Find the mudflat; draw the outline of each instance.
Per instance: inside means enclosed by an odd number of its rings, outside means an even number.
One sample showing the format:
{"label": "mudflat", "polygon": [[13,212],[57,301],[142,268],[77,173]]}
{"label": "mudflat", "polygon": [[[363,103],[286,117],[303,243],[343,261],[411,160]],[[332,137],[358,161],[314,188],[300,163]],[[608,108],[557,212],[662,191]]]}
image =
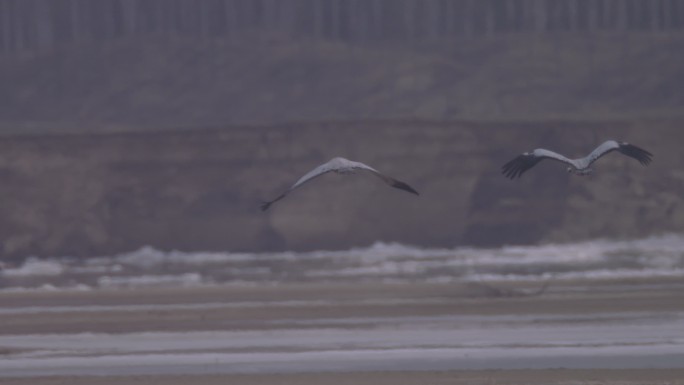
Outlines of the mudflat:
{"label": "mudflat", "polygon": [[257,384],[684,384],[684,341],[681,337],[684,285],[676,281],[648,280],[623,282],[563,282],[538,293],[538,284],[519,283],[512,286],[496,287],[474,284],[304,284],[43,292],[0,292],[0,384],[212,384],[216,383]]}

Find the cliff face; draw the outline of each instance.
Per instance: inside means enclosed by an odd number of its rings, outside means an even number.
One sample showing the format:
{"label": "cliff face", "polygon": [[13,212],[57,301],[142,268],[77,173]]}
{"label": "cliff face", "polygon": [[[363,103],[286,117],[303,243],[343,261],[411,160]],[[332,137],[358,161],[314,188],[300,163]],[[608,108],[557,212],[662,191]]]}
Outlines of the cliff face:
{"label": "cliff face", "polygon": [[322,41],[244,39],[240,41],[144,38],[115,40],[104,44],[83,43],[22,55],[0,56],[0,133],[85,133],[248,124],[274,125],[285,122],[353,120],[419,119],[443,121],[461,120],[576,119],[634,118],[642,116],[681,117],[684,110],[684,76],[680,63],[684,62],[684,35],[520,35],[502,37],[419,42],[415,44],[359,45]]}
{"label": "cliff face", "polygon": [[[635,7],[634,2],[532,0],[528,1],[310,1],[232,0],[209,2],[136,0],[96,2],[6,0],[0,14],[0,247],[4,257],[66,255],[87,256],[129,250],[148,244],[165,249],[263,250],[345,248],[382,240],[431,246],[490,245],[642,235],[681,230],[684,219],[678,208],[683,187],[680,123],[684,120],[684,59],[683,8],[666,1]],[[631,141],[657,154],[648,170],[632,160],[614,154],[600,161],[596,175],[583,179],[565,173],[562,165],[543,163],[518,182],[500,176],[500,166],[518,153],[542,146],[573,156],[583,155],[607,137]],[[418,188],[420,198],[389,188],[373,177],[326,175],[262,213],[259,201],[275,197],[308,170],[336,155],[363,161]]]}
{"label": "cliff face", "polygon": [[[361,123],[329,123],[260,127],[233,127],[176,132],[4,137],[0,142],[0,225],[4,257],[67,255],[90,256],[113,253],[150,245],[164,249],[199,250],[267,250],[341,248],[365,245],[377,240],[432,246],[482,245],[572,240],[601,237],[631,237],[684,229],[684,215],[680,209],[684,185],[684,155],[678,147],[684,137],[676,121],[499,123],[380,121]],[[586,179],[566,174],[562,165],[544,162],[519,180],[509,181],[500,174],[500,166],[518,153],[542,146],[573,156],[585,154],[607,137],[630,141],[656,154],[649,169],[624,156],[611,154],[598,162],[596,174]],[[380,170],[411,184],[421,192],[420,198],[388,187],[369,175],[342,176],[329,174],[303,187],[264,213],[259,210],[259,201],[275,197],[308,170],[336,155],[369,163]]]}

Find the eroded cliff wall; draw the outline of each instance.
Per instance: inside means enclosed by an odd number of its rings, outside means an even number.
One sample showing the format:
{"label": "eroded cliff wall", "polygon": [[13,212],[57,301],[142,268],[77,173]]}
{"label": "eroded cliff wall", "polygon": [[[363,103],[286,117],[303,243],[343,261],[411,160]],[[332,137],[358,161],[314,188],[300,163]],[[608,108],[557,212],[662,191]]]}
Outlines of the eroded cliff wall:
{"label": "eroded cliff wall", "polygon": [[[164,249],[197,250],[296,250],[361,246],[379,240],[430,246],[480,245],[565,241],[602,237],[629,237],[683,230],[684,156],[680,147],[684,134],[678,121],[643,120],[635,121],[572,122],[560,121],[500,123],[397,121],[314,123],[256,127],[222,127],[170,132],[17,136],[0,138],[0,228],[4,258],[63,255],[92,256],[125,251],[148,245]],[[544,146],[572,156],[583,155],[608,137],[630,141],[655,153],[654,162],[646,169],[630,158],[614,153],[599,161],[595,175],[585,178],[566,174],[562,165],[544,162],[515,182],[505,179],[499,172],[501,165],[521,152]],[[329,174],[303,187],[265,212],[259,211],[259,201],[275,197],[308,170],[336,155],[368,163],[420,190],[420,198],[391,188],[369,175],[342,176]]]}

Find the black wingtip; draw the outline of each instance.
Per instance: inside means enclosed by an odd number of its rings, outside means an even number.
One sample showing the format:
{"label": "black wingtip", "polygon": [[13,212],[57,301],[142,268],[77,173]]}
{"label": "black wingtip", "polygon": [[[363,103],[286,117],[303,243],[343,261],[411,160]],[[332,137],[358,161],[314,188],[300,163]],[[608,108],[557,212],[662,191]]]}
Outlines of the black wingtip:
{"label": "black wingtip", "polygon": [[282,199],[287,195],[289,191],[288,189],[288,192],[286,192],[282,194],[276,198],[270,201],[266,201],[261,204],[261,210],[264,211],[268,210],[271,205],[278,201]]}
{"label": "black wingtip", "polygon": [[520,164],[521,155],[503,165],[501,169],[502,174],[506,177],[512,180],[520,177],[525,170]]}
{"label": "black wingtip", "polygon": [[631,157],[635,159],[644,166],[646,166],[650,164],[652,160],[653,154],[641,148],[623,141],[620,145],[620,150],[626,155]]}
{"label": "black wingtip", "polygon": [[536,165],[540,160],[541,162],[542,157],[536,157],[533,153],[527,152],[519,155],[502,166],[502,173],[508,178],[512,180],[516,178],[520,178],[525,172]]}
{"label": "black wingtip", "polygon": [[391,186],[408,192],[414,194],[418,196],[420,195],[418,191],[417,191],[407,184],[403,182],[396,180],[394,180]]}
{"label": "black wingtip", "polygon": [[514,165],[514,164],[517,159],[516,157],[515,159],[508,162],[501,167],[501,172],[506,178],[513,179],[515,178]]}

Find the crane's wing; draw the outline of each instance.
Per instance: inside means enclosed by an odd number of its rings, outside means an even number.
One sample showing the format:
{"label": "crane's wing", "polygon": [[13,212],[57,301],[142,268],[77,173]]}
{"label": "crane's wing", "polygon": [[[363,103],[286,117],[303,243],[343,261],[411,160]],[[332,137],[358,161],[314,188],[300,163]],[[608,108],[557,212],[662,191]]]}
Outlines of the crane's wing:
{"label": "crane's wing", "polygon": [[515,158],[502,166],[502,173],[507,177],[511,179],[518,177],[544,159],[550,159],[562,162],[574,166],[573,161],[560,154],[544,149],[536,149],[533,151],[524,153]]}
{"label": "crane's wing", "polygon": [[608,140],[600,145],[587,156],[588,166],[606,154],[616,150],[621,153],[637,160],[644,166],[648,165],[651,161],[653,155],[649,152],[643,149],[625,142],[618,142],[614,140]]}
{"label": "crane's wing", "polygon": [[294,184],[286,191],[276,198],[270,201],[263,202],[261,206],[262,211],[266,211],[272,204],[282,199],[286,196],[293,190],[299,187],[305,183],[319,176],[334,170],[335,168],[328,162],[315,168],[307,173],[303,176]]}
{"label": "crane's wing", "polygon": [[378,177],[390,186],[399,189],[412,193],[416,195],[420,195],[417,191],[406,183],[395,179],[383,174],[377,170],[363,163],[359,162],[353,162],[353,167],[371,172],[374,175]]}

